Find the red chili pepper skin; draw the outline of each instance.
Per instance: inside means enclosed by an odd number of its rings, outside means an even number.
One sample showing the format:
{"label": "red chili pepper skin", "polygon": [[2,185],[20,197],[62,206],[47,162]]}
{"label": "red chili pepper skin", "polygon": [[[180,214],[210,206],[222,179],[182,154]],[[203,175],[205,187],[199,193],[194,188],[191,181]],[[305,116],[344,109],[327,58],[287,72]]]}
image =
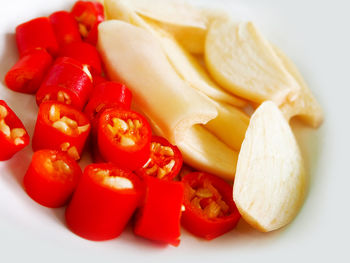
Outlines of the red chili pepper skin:
{"label": "red chili pepper skin", "polygon": [[77,1],[73,7],[71,11],[72,15],[74,16],[77,21],[79,25],[79,29],[81,34],[86,41],[96,46],[98,32],[97,25],[103,21],[104,21],[104,9],[102,4],[97,2],[87,1]]}
{"label": "red chili pepper skin", "polygon": [[151,240],[170,244],[174,246],[178,246],[180,242],[180,229],[181,207],[182,207],[184,190],[182,182],[171,181],[163,180],[149,176],[145,176],[144,179],[146,185],[146,189],[144,201],[136,215],[135,219],[134,232],[137,235]]}
{"label": "red chili pepper skin", "polygon": [[50,54],[45,50],[36,50],[20,58],[17,62],[7,73],[5,77],[5,82],[8,88],[14,91],[23,93],[34,94],[38,89],[45,75],[52,63],[52,58]]}
{"label": "red chili pepper skin", "polygon": [[82,174],[81,168],[73,158],[71,158],[68,154],[61,151],[50,150],[44,149],[46,150],[40,150],[34,153],[32,157],[32,160],[26,173],[23,179],[23,183],[27,193],[34,201],[44,206],[54,208],[63,206],[67,203],[74,191]]}
{"label": "red chili pepper skin", "polygon": [[42,49],[46,49],[50,54],[54,56],[57,54],[59,48],[51,23],[47,17],[41,17],[34,19],[24,23],[16,27],[16,40],[19,53],[21,57],[35,50]]}
{"label": "red chili pepper skin", "polygon": [[[130,110],[126,110],[119,108],[112,108],[104,110],[99,118],[97,136],[99,149],[104,159],[114,163],[123,168],[131,170],[136,170],[143,166],[148,159],[150,155],[151,131],[150,125],[144,117],[138,113]],[[118,120],[127,124],[124,131],[116,122]],[[133,142],[133,144],[128,143],[130,138]]]}
{"label": "red chili pepper skin", "polygon": [[39,106],[43,101],[52,100],[56,100],[66,104],[71,105],[79,110],[82,110],[88,99],[93,87],[90,76],[84,71],[84,66],[79,62],[71,58],[65,57],[57,59],[50,69],[43,81],[36,95],[36,101]]}
{"label": "red chili pepper skin", "polygon": [[[90,130],[90,125],[86,116],[71,106],[53,101],[47,101],[49,102],[44,102],[40,105],[32,142],[32,147],[34,151],[42,149],[49,149],[66,151],[77,160],[80,157],[89,134]],[[74,121],[75,123],[71,124],[67,118]],[[78,156],[75,156],[77,152]]]}
{"label": "red chili pepper skin", "polygon": [[98,37],[98,27],[99,23],[97,24],[95,24],[90,31],[87,36],[84,40],[86,41],[84,42],[90,43],[90,44],[95,46],[97,45]]}
{"label": "red chili pepper skin", "polygon": [[88,117],[90,121],[94,119],[99,112],[107,108],[114,107],[119,107],[125,109],[130,109],[131,105],[132,98],[132,94],[130,90],[123,84],[117,82],[107,81],[98,85],[94,88],[89,100],[84,110],[84,112]]}
{"label": "red chili pepper skin", "polygon": [[102,73],[101,72],[101,60],[98,52],[95,46],[92,45],[88,43],[82,42],[75,42],[61,47],[59,54],[64,57],[70,57],[78,61],[84,65],[88,65],[90,72],[94,71],[98,74]]}
{"label": "red chili pepper skin", "polygon": [[[194,172],[186,175],[181,179],[184,184],[184,202],[185,210],[182,215],[182,225],[190,232],[196,236],[210,240],[222,235],[234,228],[237,224],[240,218],[240,216],[232,197],[232,186],[222,179],[216,176],[210,174],[199,172]],[[224,201],[227,211],[224,212],[220,210],[221,215],[217,216],[209,217],[205,211],[207,206],[212,202],[221,202],[220,200]],[[205,188],[212,193],[212,197],[199,198],[196,196],[201,196],[201,194],[195,191],[201,188]],[[198,198],[198,203],[194,201],[194,198]],[[209,193],[204,191],[204,195]]]}
{"label": "red chili pepper skin", "polygon": [[181,169],[183,162],[182,155],[178,148],[170,143],[164,138],[159,136],[152,136],[151,145],[151,152],[150,157],[146,164],[141,168],[137,170],[137,174],[143,176],[147,175],[159,178],[165,180],[173,180],[179,173]]}
{"label": "red chili pepper skin", "polygon": [[52,13],[49,17],[49,19],[53,28],[56,38],[60,47],[75,42],[82,42],[82,41],[78,27],[78,23],[77,22],[72,15],[72,14],[66,11],[59,11]]}
{"label": "red chili pepper skin", "polygon": [[93,82],[93,86],[95,87],[100,84],[108,81],[109,80],[105,77],[104,77],[100,74],[98,74],[94,72],[92,72]]}
{"label": "red chili pepper skin", "polygon": [[[91,240],[106,240],[114,238],[120,235],[137,207],[139,206],[144,190],[144,186],[142,180],[137,176],[129,171],[121,169],[114,165],[110,164],[96,164],[88,165],[85,169],[83,175],[73,196],[71,201],[66,210],[65,216],[67,224],[71,231],[84,238]],[[121,187],[116,184],[116,180],[121,178],[125,180],[125,178],[133,185],[130,187]]]}
{"label": "red chili pepper skin", "polygon": [[16,153],[22,149],[29,144],[30,139],[28,133],[25,128],[21,121],[12,110],[6,103],[6,102],[0,99],[0,161],[4,161],[9,159]]}

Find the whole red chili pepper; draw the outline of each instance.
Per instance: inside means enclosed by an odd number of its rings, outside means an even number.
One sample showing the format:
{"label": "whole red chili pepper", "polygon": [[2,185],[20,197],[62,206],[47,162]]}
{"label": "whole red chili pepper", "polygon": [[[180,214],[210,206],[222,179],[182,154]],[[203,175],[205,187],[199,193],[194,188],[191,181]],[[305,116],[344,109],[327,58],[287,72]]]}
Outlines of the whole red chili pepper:
{"label": "whole red chili pepper", "polygon": [[75,189],[82,174],[81,168],[74,159],[69,156],[68,154],[61,151],[51,150],[44,149],[46,150],[40,150],[34,153],[32,157],[32,160],[26,173],[23,180],[24,186],[29,196],[35,201],[44,206],[51,207],[60,207],[66,204]]}
{"label": "whole red chili pepper", "polygon": [[22,149],[29,144],[30,139],[28,134],[22,122],[10,108],[4,100],[0,100],[0,161],[6,160],[10,159],[13,155]]}
{"label": "whole red chili pepper", "polygon": [[142,176],[147,175],[159,178],[159,179],[170,180],[174,179],[178,174],[182,166],[183,161],[181,153],[177,147],[169,143],[165,138],[157,136],[152,136],[151,145],[151,152],[150,157],[144,166],[136,172]]}
{"label": "whole red chili pepper", "polygon": [[72,14],[66,11],[57,11],[50,15],[49,19],[53,28],[56,38],[60,47],[62,47],[67,44],[69,44],[75,42],[80,42],[82,41],[78,27],[78,23],[77,22],[72,15]]}
{"label": "whole red chili pepper", "polygon": [[105,240],[114,238],[120,235],[140,202],[144,189],[142,181],[136,175],[129,171],[121,169],[112,164],[93,164],[87,166],[69,205],[68,206],[65,213],[67,225],[73,232],[82,237],[91,240]]}
{"label": "whole red chili pepper", "polygon": [[42,81],[52,62],[52,58],[50,54],[45,50],[36,50],[21,57],[18,61],[7,73],[5,77],[5,82],[8,88],[15,91],[20,92],[27,93],[31,94],[36,92],[40,85]]}
{"label": "whole red chili pepper", "polygon": [[151,131],[150,125],[143,116],[136,112],[119,108],[111,108],[103,111],[99,119],[97,136],[99,149],[102,155],[106,160],[114,163],[123,168],[135,170],[143,166],[148,159],[150,155]]}
{"label": "whole red chili pepper", "polygon": [[90,72],[95,72],[98,74],[102,73],[101,72],[101,62],[99,54],[95,46],[92,45],[88,43],[82,42],[75,42],[61,47],[59,54],[64,57],[70,57],[89,67]]}
{"label": "whole red chili pepper", "polygon": [[136,215],[135,219],[134,232],[135,234],[151,240],[170,244],[176,246],[178,246],[180,242],[180,229],[181,207],[182,207],[184,190],[182,182],[163,180],[149,176],[143,176],[146,185],[146,189],[144,201]]}
{"label": "whole red chili pepper", "polygon": [[40,105],[32,142],[32,146],[34,151],[42,149],[49,149],[67,151],[67,153],[75,159],[79,159],[83,150],[87,138],[90,130],[90,125],[86,116],[71,106],[53,101],[47,101],[49,102],[44,102]]}
{"label": "whole red chili pepper", "polygon": [[29,53],[39,49],[46,49],[50,54],[54,56],[57,54],[59,48],[51,23],[47,17],[41,17],[34,19],[24,23],[16,27],[16,40],[19,53],[21,57]]}
{"label": "whole red chili pepper", "polygon": [[91,44],[96,45],[98,32],[98,24],[104,21],[104,9],[102,4],[97,2],[89,1],[77,1],[73,7],[71,11],[72,15],[74,16],[77,21],[79,25],[79,30],[84,39]]}
{"label": "whole red chili pepper", "polygon": [[185,210],[182,215],[182,225],[190,232],[197,236],[210,240],[224,234],[234,228],[237,224],[240,218],[240,215],[233,200],[232,193],[232,186],[222,179],[213,175],[201,172],[194,172],[186,175],[181,179],[184,184],[184,202]]}
{"label": "whole red chili pepper", "polygon": [[82,110],[92,90],[92,85],[91,76],[87,68],[85,67],[79,62],[71,58],[65,57],[57,59],[57,60],[48,72],[39,89],[36,95],[36,99],[38,106],[42,101],[55,100],[66,104],[71,105],[80,110]]}

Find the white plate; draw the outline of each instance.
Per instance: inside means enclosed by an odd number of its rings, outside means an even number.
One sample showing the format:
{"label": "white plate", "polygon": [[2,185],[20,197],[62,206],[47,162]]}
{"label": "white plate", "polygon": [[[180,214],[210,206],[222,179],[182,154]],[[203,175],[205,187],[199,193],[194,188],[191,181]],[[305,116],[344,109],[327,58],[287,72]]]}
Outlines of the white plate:
{"label": "white plate", "polygon": [[[350,121],[349,117],[350,79],[350,29],[349,2],[344,0],[323,1],[315,0],[290,0],[286,1],[266,0],[208,1],[199,2],[210,6],[223,7],[237,18],[254,20],[270,40],[282,48],[295,62],[300,68],[311,88],[323,106],[326,114],[326,121],[320,130],[316,131],[303,127],[299,128],[297,134],[310,171],[310,187],[307,199],[301,211],[292,224],[281,230],[266,234],[256,232],[242,221],[235,230],[211,242],[200,240],[183,231],[180,247],[160,246],[134,236],[129,228],[117,239],[105,242],[91,242],[75,236],[65,227],[63,219],[63,209],[48,209],[33,202],[25,193],[21,185],[21,181],[30,160],[31,152],[30,146],[9,161],[0,163],[0,262],[72,262],[78,260],[82,262],[181,262],[257,262],[261,261],[284,262],[304,261],[305,257],[313,262],[322,261],[349,262],[349,217],[349,177]],[[1,1],[0,14],[0,79],[3,80],[5,74],[18,58],[14,38],[14,29],[17,24],[38,16],[46,16],[57,10],[70,8],[74,2],[69,0],[13,0]],[[10,92],[2,82],[0,89],[0,99],[5,99],[23,121],[32,136],[37,110],[33,96]]]}

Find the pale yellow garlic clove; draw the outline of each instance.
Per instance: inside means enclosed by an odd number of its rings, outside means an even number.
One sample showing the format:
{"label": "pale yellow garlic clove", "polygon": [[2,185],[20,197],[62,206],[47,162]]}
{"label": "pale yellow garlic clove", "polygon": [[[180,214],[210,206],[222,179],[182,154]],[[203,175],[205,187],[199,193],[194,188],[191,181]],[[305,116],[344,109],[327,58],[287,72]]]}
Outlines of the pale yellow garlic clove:
{"label": "pale yellow garlic clove", "polygon": [[234,183],[233,198],[243,218],[254,227],[261,231],[267,232],[280,228],[291,222],[294,218],[302,205],[304,198],[306,189],[306,175],[303,160],[297,142],[291,129],[288,123],[279,109],[273,102],[269,101],[263,103],[252,116],[239,155]]}

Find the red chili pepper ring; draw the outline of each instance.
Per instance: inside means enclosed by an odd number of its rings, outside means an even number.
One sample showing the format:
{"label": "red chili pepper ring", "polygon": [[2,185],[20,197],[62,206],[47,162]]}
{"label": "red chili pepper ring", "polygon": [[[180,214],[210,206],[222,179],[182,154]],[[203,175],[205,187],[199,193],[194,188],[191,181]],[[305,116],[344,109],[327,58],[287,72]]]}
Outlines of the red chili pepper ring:
{"label": "red chili pepper ring", "polygon": [[194,172],[186,175],[182,178],[185,190],[184,193],[184,202],[185,210],[182,216],[182,225],[190,232],[197,236],[210,240],[224,234],[235,227],[240,219],[240,215],[233,200],[232,193],[232,186],[222,179],[213,175],[201,172]]}

